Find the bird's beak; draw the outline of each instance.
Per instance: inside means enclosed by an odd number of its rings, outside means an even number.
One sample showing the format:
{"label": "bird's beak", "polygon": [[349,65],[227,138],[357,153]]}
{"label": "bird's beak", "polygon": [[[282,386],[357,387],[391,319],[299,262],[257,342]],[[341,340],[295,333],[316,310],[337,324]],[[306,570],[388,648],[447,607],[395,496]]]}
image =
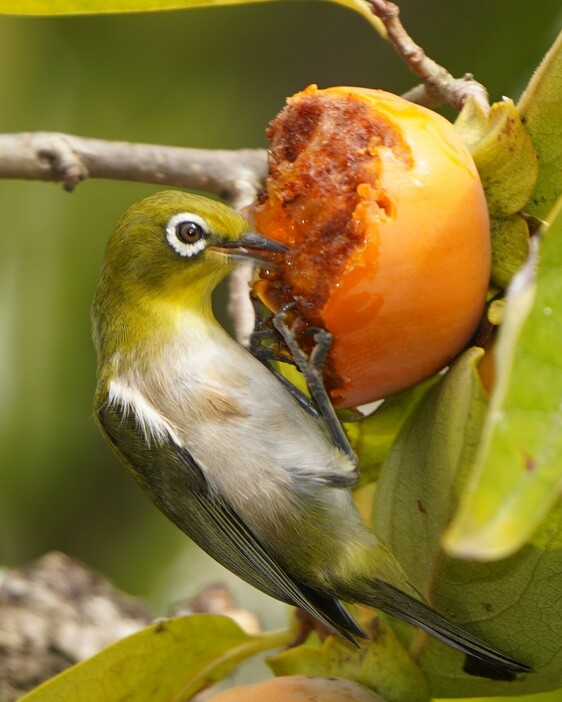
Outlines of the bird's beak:
{"label": "bird's beak", "polygon": [[215,248],[240,250],[274,252],[283,253],[287,251],[287,247],[280,243],[265,237],[255,232],[248,232],[243,236],[235,240],[228,240],[214,245]]}
{"label": "bird's beak", "polygon": [[276,254],[285,253],[288,249],[283,244],[267,238],[255,232],[248,232],[239,238],[234,240],[225,240],[219,243],[214,244],[211,248],[219,252],[227,254],[231,258],[241,261],[247,260],[252,261],[259,265],[266,261],[269,265],[273,263],[272,259],[267,256],[267,254]]}

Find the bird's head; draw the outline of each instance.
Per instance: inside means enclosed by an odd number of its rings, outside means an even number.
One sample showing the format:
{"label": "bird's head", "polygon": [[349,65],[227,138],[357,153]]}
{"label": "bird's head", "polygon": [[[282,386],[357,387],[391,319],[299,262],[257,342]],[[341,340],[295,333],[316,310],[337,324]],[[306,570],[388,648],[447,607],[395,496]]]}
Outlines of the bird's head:
{"label": "bird's head", "polygon": [[185,301],[189,296],[209,293],[231,269],[235,261],[242,258],[260,261],[260,252],[281,251],[285,248],[249,230],[248,222],[231,207],[208,198],[178,191],[164,191],[146,198],[130,207],[119,221],[107,247],[104,267],[110,269],[112,282],[124,288],[136,288],[139,294]]}
{"label": "bird's head", "polygon": [[172,333],[176,321],[191,312],[191,322],[209,320],[211,316],[211,293],[239,259],[259,260],[269,252],[286,250],[283,246],[250,231],[248,222],[231,207],[211,199],[178,191],[164,191],[149,197],[131,206],[120,219],[107,245],[101,278],[92,307],[93,333],[101,365],[117,351],[136,346],[139,340],[153,337],[162,340]]}

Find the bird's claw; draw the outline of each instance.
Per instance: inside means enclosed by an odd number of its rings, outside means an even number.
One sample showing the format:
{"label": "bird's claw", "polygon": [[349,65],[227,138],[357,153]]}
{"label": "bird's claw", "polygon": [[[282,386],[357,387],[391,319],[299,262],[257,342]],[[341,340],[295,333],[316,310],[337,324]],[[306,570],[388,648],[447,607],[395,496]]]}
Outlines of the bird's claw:
{"label": "bird's claw", "polygon": [[315,344],[309,355],[302,349],[296,337],[294,326],[289,327],[287,323],[287,312],[284,308],[271,319],[275,328],[279,332],[295,363],[304,376],[311,395],[325,421],[330,435],[334,444],[344,452],[356,466],[357,460],[331,402],[324,383],[323,371],[326,358],[332,344],[332,335],[326,329],[314,327],[307,330],[304,334],[312,334]]}
{"label": "bird's claw", "polygon": [[[270,370],[304,410],[316,419],[320,419],[320,413],[309,397],[293,384],[271,365],[271,362],[279,362],[296,364],[286,347],[283,337],[274,325],[274,317],[263,318],[261,306],[257,298],[251,296],[255,317],[254,329],[249,339],[249,352]],[[281,315],[294,303],[282,307]],[[273,342],[267,346],[262,342]]]}

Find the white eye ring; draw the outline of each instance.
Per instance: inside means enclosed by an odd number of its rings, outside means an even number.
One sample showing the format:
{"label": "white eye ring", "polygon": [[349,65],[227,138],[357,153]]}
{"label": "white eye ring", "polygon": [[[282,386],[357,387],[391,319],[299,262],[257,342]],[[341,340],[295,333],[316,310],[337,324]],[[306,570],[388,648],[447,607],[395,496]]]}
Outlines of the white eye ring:
{"label": "white eye ring", "polygon": [[[194,213],[186,212],[182,212],[172,216],[165,227],[167,241],[174,250],[180,255],[184,257],[192,257],[203,251],[207,244],[205,236],[208,232],[208,225],[204,219]],[[178,236],[178,225],[185,222],[194,224],[202,229],[203,235],[200,239],[193,243],[187,243],[181,240]]]}

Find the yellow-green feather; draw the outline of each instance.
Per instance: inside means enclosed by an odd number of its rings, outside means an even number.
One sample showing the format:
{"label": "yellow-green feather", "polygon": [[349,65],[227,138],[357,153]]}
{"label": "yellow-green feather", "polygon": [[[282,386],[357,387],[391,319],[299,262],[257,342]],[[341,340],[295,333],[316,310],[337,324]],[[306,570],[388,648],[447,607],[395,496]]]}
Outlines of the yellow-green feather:
{"label": "yellow-green feather", "polygon": [[101,278],[92,308],[94,339],[98,353],[99,367],[107,372],[107,362],[116,354],[125,355],[133,349],[142,348],[144,353],[162,347],[174,334],[185,310],[196,309],[198,313],[194,323],[199,323],[202,329],[210,323],[216,324],[211,309],[211,293],[218,283],[234,266],[227,256],[212,250],[205,250],[198,256],[192,258],[179,256],[167,242],[165,229],[170,217],[180,212],[193,213],[204,219],[210,227],[209,246],[226,239],[235,240],[248,230],[248,222],[230,207],[208,198],[179,191],[163,191],[132,205],[122,217],[108,243]]}

